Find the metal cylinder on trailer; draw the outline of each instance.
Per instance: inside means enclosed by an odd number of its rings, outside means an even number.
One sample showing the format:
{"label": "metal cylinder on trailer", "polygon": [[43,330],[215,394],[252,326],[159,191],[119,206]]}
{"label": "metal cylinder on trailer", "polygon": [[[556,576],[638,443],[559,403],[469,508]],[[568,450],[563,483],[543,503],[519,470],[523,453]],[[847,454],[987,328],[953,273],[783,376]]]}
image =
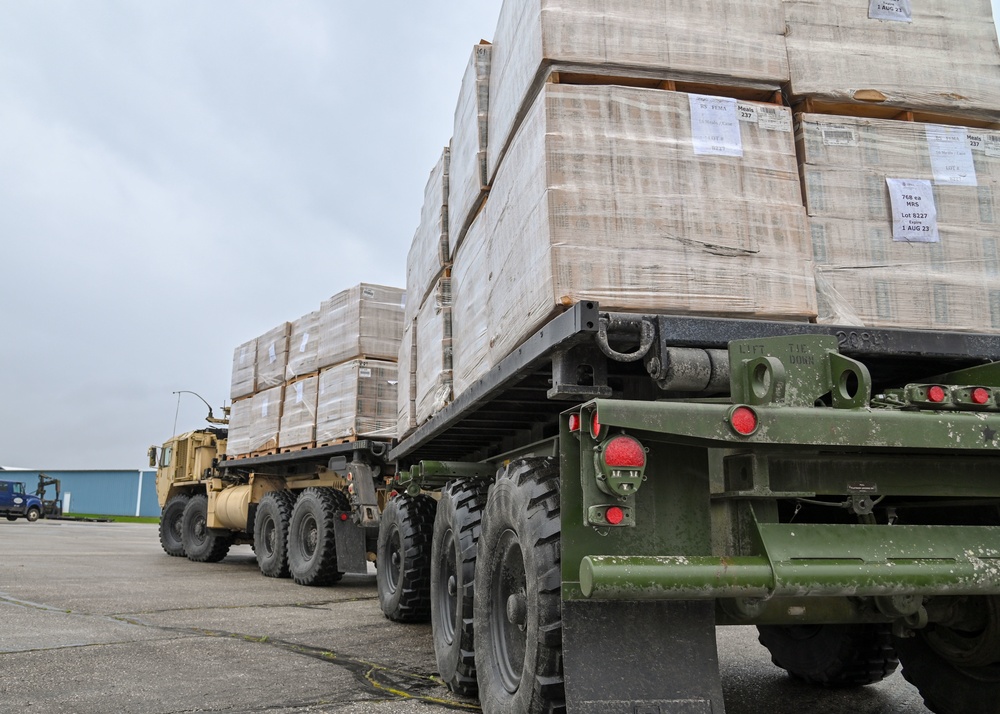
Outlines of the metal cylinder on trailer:
{"label": "metal cylinder on trailer", "polygon": [[218,526],[232,530],[244,531],[247,525],[248,517],[248,508],[252,487],[248,484],[227,488],[216,494],[215,499],[215,518]]}

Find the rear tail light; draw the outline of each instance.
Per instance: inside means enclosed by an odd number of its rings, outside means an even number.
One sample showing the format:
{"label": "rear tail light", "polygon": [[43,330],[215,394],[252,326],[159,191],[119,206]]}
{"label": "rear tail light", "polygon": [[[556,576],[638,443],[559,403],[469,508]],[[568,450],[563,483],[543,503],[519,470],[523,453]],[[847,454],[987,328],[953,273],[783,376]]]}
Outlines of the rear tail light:
{"label": "rear tail light", "polygon": [[600,435],[602,427],[598,419],[598,416],[596,410],[593,413],[591,421],[591,434],[593,438],[597,439]]}
{"label": "rear tail light", "polygon": [[615,437],[608,441],[604,448],[603,459],[606,466],[613,468],[622,468],[639,469],[644,468],[646,460],[644,448],[639,441],[632,437],[622,435]]}
{"label": "rear tail light", "polygon": [[940,403],[944,401],[947,393],[943,387],[935,385],[928,388],[927,393],[927,400],[934,403]]}
{"label": "rear tail light", "polygon": [[568,422],[570,432],[579,432],[581,424],[581,418],[579,414],[570,414]]}
{"label": "rear tail light", "polygon": [[619,525],[624,519],[624,512],[620,507],[612,506],[607,509],[604,516],[609,525]]}
{"label": "rear tail light", "polygon": [[984,405],[988,403],[991,395],[989,390],[980,387],[973,389],[970,395],[971,401],[975,404],[980,405]]}
{"label": "rear tail light", "polygon": [[741,435],[746,436],[752,435],[757,429],[759,424],[758,417],[755,411],[749,407],[743,406],[738,406],[731,411],[729,417],[730,424],[734,431]]}

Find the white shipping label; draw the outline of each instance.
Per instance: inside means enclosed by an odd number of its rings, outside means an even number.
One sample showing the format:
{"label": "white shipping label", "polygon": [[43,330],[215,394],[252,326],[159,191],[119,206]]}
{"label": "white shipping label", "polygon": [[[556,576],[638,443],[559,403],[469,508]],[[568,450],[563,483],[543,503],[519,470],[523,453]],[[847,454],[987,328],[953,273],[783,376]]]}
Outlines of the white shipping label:
{"label": "white shipping label", "polygon": [[371,288],[362,288],[362,297],[371,299],[375,298],[375,290]]}
{"label": "white shipping label", "polygon": [[973,156],[966,129],[952,126],[927,125],[925,129],[935,184],[943,185],[978,186]]}
{"label": "white shipping label", "polygon": [[757,107],[754,105],[741,102],[738,102],[737,107],[739,121],[746,123],[756,124],[758,121]]}
{"label": "white shipping label", "polygon": [[966,130],[969,147],[974,152],[985,152],[985,134],[976,133]]}
{"label": "white shipping label", "polygon": [[307,345],[309,341],[309,333],[307,332],[303,334],[303,335],[299,350],[301,354],[306,351]]}
{"label": "white shipping label", "polygon": [[822,129],[822,136],[824,145],[829,146],[841,146],[854,147],[858,146],[858,137],[855,131],[852,127],[843,125],[835,125]]}
{"label": "white shipping label", "polygon": [[919,179],[898,179],[886,178],[891,200],[893,223],[893,240],[899,242],[911,242],[934,243],[940,242],[933,188],[930,181]]}
{"label": "white shipping label", "polygon": [[912,13],[911,0],[870,0],[869,5],[869,18],[872,19],[902,22],[912,22]]}
{"label": "white shipping label", "polygon": [[372,368],[359,368],[359,378],[371,378],[372,374]]}
{"label": "white shipping label", "polygon": [[994,135],[990,134],[985,136],[985,152],[987,156],[996,158],[1000,156],[1000,135]]}
{"label": "white shipping label", "polygon": [[758,107],[758,124],[763,129],[769,130],[790,132],[792,129],[791,114],[779,107]]}
{"label": "white shipping label", "polygon": [[262,401],[261,410],[261,416],[265,418],[268,416],[269,405],[268,404],[268,399],[264,398]]}
{"label": "white shipping label", "polygon": [[273,364],[277,359],[276,355],[275,344],[271,343],[269,347],[269,362]]}
{"label": "white shipping label", "polygon": [[691,116],[693,149],[695,155],[716,155],[742,157],[743,153],[741,132],[737,109],[737,101],[733,99],[691,94],[689,96]]}
{"label": "white shipping label", "polygon": [[303,392],[304,388],[304,383],[300,382],[295,384],[296,398],[296,404],[304,402]]}

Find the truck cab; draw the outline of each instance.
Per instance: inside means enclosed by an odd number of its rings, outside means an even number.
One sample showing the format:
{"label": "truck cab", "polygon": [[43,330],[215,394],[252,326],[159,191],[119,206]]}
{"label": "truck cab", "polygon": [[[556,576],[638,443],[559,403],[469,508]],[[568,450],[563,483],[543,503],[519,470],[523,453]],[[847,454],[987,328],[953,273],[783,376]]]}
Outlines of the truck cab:
{"label": "truck cab", "polygon": [[11,481],[0,481],[0,515],[6,516],[8,520],[13,521],[20,517],[24,518],[30,522],[36,521],[43,515],[43,505],[39,498],[26,492],[24,483]]}

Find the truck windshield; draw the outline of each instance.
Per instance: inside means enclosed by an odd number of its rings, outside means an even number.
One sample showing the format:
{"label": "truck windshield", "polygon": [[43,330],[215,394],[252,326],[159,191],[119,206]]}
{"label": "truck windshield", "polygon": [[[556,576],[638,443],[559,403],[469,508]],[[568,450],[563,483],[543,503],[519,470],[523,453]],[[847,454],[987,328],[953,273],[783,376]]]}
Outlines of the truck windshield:
{"label": "truck windshield", "polygon": [[171,463],[173,446],[166,446],[162,449],[161,456],[161,461],[160,466],[163,468],[169,467]]}

